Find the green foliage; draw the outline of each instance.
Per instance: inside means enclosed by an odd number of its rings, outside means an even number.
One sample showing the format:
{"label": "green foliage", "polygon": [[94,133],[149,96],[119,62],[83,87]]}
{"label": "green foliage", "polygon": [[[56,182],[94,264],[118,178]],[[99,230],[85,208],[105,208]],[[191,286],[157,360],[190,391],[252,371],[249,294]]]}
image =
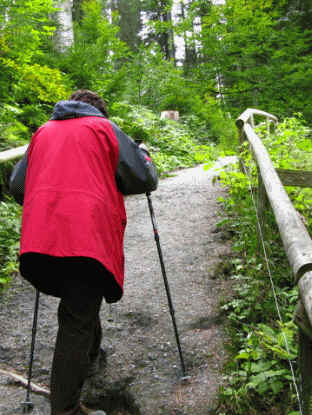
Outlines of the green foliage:
{"label": "green foliage", "polygon": [[55,26],[50,17],[51,13],[55,12],[56,8],[53,5],[53,0],[17,0],[13,2],[9,2],[5,0],[0,0],[0,10],[2,23],[0,27],[0,37],[2,46],[0,56],[8,57],[21,64],[30,63],[34,57],[41,54],[40,47],[44,41],[52,35],[55,29]]}
{"label": "green foliage", "polygon": [[235,154],[238,147],[238,136],[236,127],[230,113],[224,113],[219,103],[208,95],[206,95],[203,99],[199,99],[194,107],[194,112],[201,121],[202,121],[204,129],[208,135],[209,140],[219,144],[228,154]]}
{"label": "green foliage", "polygon": [[[68,79],[57,69],[51,68],[45,65],[22,63],[21,64],[11,59],[3,59],[0,66],[4,72],[9,72],[12,82],[11,91],[2,91],[6,94],[10,94],[9,98],[5,98],[7,102],[14,107],[22,107],[20,113],[16,113],[17,119],[20,119],[25,125],[33,130],[39,127],[42,121],[46,121],[49,113],[55,102],[67,98],[70,92],[70,84]],[[25,116],[23,116],[24,109],[26,112]]]}
{"label": "green foliage", "polygon": [[6,104],[3,104],[0,108],[0,151],[1,151],[21,145],[25,144],[25,140],[28,136],[29,133],[27,127],[17,120],[17,118],[23,111],[19,107]]}
{"label": "green foliage", "polygon": [[8,200],[0,202],[0,291],[7,285],[13,272],[17,272],[17,256],[19,247],[20,227],[20,218],[21,208],[11,200]]}
{"label": "green foliage", "polygon": [[[224,390],[223,395],[228,397],[235,393],[237,397],[241,394],[240,399],[244,396],[245,399],[248,394],[253,395],[256,393],[268,403],[273,396],[278,397],[282,390],[288,387],[292,377],[287,367],[287,359],[295,359],[297,354],[296,344],[294,340],[294,334],[296,330],[292,321],[284,325],[280,324],[278,328],[273,328],[265,324],[258,323],[256,331],[252,332],[246,326],[243,328],[246,338],[244,346],[235,357],[231,367],[238,370],[229,377],[229,381],[230,387]],[[285,347],[285,337],[291,349],[290,354]],[[239,409],[240,413],[247,409],[245,405]],[[286,365],[280,363],[286,360]]]}
{"label": "green foliage", "polygon": [[268,111],[278,116],[287,116],[291,113],[298,111],[302,112],[306,118],[312,119],[312,108],[309,94],[312,76],[311,67],[311,28],[302,29],[302,24],[295,17],[301,13],[300,6],[288,5],[284,2],[260,1],[228,0],[222,5],[214,5],[209,13],[204,17],[202,31],[199,38],[202,43],[206,61],[199,69],[200,76],[206,76],[208,86],[216,78],[221,80],[220,86],[227,108],[236,115],[247,107],[258,108]]}
{"label": "green foliage", "polygon": [[[208,159],[212,157],[211,147],[198,144],[192,132],[186,125],[170,120],[160,120],[159,117],[150,110],[141,106],[134,106],[123,102],[114,104],[111,109],[113,116],[112,120],[116,122],[120,127],[124,131],[135,140],[143,140],[147,145],[151,153],[153,159],[160,173],[163,174],[175,169],[192,166],[208,157]],[[118,116],[113,115],[118,114]]]}
{"label": "green foliage", "polygon": [[15,97],[18,101],[27,100],[31,102],[36,102],[49,103],[53,104],[59,100],[67,98],[70,91],[69,84],[66,84],[63,74],[57,69],[51,68],[45,65],[34,64],[32,65],[24,65],[20,67],[15,67],[22,79],[16,86],[16,93]]}
{"label": "green foliage", "polygon": [[[266,147],[269,152],[274,165],[277,168],[297,170],[311,170],[312,144],[312,139],[311,131],[306,125],[301,114],[296,114],[296,117],[292,117],[286,118],[279,124],[275,133],[269,136],[266,135],[263,129],[259,129],[259,133]],[[296,209],[303,215],[307,227],[312,231],[312,222],[310,213],[312,204],[312,188],[287,187],[286,190]]]}
{"label": "green foliage", "polygon": [[296,117],[289,117],[284,119],[278,126],[274,134],[268,135],[265,132],[264,127],[257,129],[266,147],[269,152],[274,165],[277,168],[300,170],[306,170],[310,169],[312,152],[312,146],[311,133],[310,129],[306,126],[301,114],[296,114]]}
{"label": "green foliage", "polygon": [[0,26],[0,68],[1,72],[0,87],[0,99],[3,105],[0,110],[4,117],[1,122],[9,121],[2,131],[2,137],[5,141],[4,146],[12,144],[13,141],[19,142],[29,138],[28,127],[32,131],[47,119],[51,107],[55,102],[68,96],[70,89],[70,82],[58,68],[52,68],[42,63],[47,45],[51,44],[51,39],[55,29],[55,24],[50,16],[57,10],[53,5],[53,0],[37,0],[33,1],[21,0],[10,2],[0,0],[0,22],[2,18]]}
{"label": "green foliage", "polygon": [[1,119],[0,123],[3,127],[0,134],[3,140],[1,144],[4,148],[8,148],[23,144],[28,140],[32,132],[38,128],[41,124],[49,119],[51,109],[56,101],[67,98],[70,92],[69,83],[59,70],[36,64],[18,63],[10,59],[2,60],[3,67],[11,71],[14,82],[12,89],[12,96],[7,101],[9,104],[4,103],[0,108]]}
{"label": "green foliage", "polygon": [[137,104],[147,106],[156,112],[169,109],[178,111],[182,114],[195,112],[195,108],[199,95],[183,76],[183,70],[175,66],[173,62],[166,60],[160,49],[156,44],[152,44],[149,48],[143,47],[130,59],[127,68],[127,73],[129,80],[124,95],[125,100]]}
{"label": "green foliage", "polygon": [[196,133],[197,139],[201,142],[221,142],[224,148],[227,147],[227,151],[235,151],[237,147],[237,133],[234,121],[231,117],[230,113],[225,113],[218,102],[208,93],[203,94],[200,87],[190,79],[185,78],[183,70],[174,66],[173,62],[165,60],[161,51],[155,45],[151,45],[150,48],[141,48],[139,52],[130,61],[127,72],[130,80],[126,89],[123,95],[128,102],[146,106],[157,112],[170,109],[179,111],[182,121]]}
{"label": "green foliage", "polygon": [[96,91],[102,95],[108,103],[115,100],[116,96],[124,88],[124,71],[122,61],[127,58],[129,52],[127,46],[117,38],[118,27],[110,22],[102,12],[101,2],[97,0],[93,0],[88,2],[83,2],[83,17],[80,23],[75,25],[75,41],[72,47],[57,56],[56,64],[65,72],[69,75],[75,88],[84,88]]}
{"label": "green foliage", "polygon": [[[288,359],[294,362],[297,357],[297,329],[293,321],[293,313],[298,297],[297,287],[292,286],[293,277],[279,235],[272,211],[265,212],[265,221],[262,231],[272,277],[283,322],[279,321],[268,271],[258,236],[258,225],[254,206],[255,194],[251,198],[250,189],[254,190],[257,186],[257,172],[247,144],[243,155],[249,173],[249,177],[238,170],[238,166],[220,173],[222,183],[227,187],[229,196],[220,200],[225,210],[226,214],[219,226],[227,229],[233,233],[233,257],[231,261],[232,270],[230,278],[233,282],[233,297],[222,304],[222,308],[228,317],[229,324],[228,328],[231,339],[229,346],[230,358],[226,369],[228,386],[221,389],[221,397],[220,412],[235,414],[258,414],[266,413],[287,414],[297,409],[298,405],[295,392],[292,386],[292,375],[289,368]],[[276,167],[306,169],[311,156],[312,146],[310,133],[300,117],[292,117],[284,120],[278,127],[274,135],[267,136],[265,127],[261,127],[257,130],[264,142]],[[311,231],[310,215],[312,198],[311,189],[289,188],[288,192],[294,204],[302,215],[307,214],[305,221]]]}

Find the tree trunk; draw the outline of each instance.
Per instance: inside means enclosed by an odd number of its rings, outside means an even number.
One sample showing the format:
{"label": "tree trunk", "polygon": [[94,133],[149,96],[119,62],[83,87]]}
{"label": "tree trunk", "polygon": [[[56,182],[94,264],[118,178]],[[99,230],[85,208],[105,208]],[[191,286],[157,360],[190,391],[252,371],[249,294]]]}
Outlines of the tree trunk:
{"label": "tree trunk", "polygon": [[82,10],[82,6],[83,0],[73,0],[72,13],[72,17],[74,22],[79,23],[81,22],[83,14]]}
{"label": "tree trunk", "polygon": [[124,41],[132,50],[137,50],[140,44],[140,40],[139,33],[142,27],[141,20],[140,0],[132,0],[131,2],[128,0],[118,0],[116,5],[116,9],[119,15],[118,24],[120,28],[119,35],[120,40]]}
{"label": "tree trunk", "polygon": [[59,26],[56,32],[55,37],[55,47],[60,51],[65,51],[68,47],[72,46],[74,40],[73,23],[72,12],[73,4],[73,0],[66,0],[60,1],[56,1],[56,6],[61,9],[57,14],[57,19]]}
{"label": "tree trunk", "polygon": [[164,52],[167,60],[174,59],[175,59],[175,50],[173,33],[172,26],[172,20],[171,11],[162,11],[160,15],[160,20],[163,22],[168,23],[168,29],[167,31],[162,33],[160,37],[160,42],[162,49]]}
{"label": "tree trunk", "polygon": [[[186,72],[187,72],[187,68],[194,66],[197,60],[197,57],[194,42],[190,41],[187,33],[185,30],[184,35],[184,42],[185,52],[184,67]],[[183,1],[181,4],[181,16],[183,21],[186,20],[187,14],[186,6],[188,5],[188,1],[186,5]],[[193,26],[190,28],[189,32],[194,33]]]}
{"label": "tree trunk", "polygon": [[162,0],[157,2],[153,0],[149,2],[142,2],[142,10],[144,13],[145,20],[156,23],[160,23],[158,28],[155,24],[155,29],[146,35],[144,39],[146,44],[149,44],[153,42],[157,42],[165,56],[166,60],[175,59],[175,50],[174,37],[172,25],[172,0]]}

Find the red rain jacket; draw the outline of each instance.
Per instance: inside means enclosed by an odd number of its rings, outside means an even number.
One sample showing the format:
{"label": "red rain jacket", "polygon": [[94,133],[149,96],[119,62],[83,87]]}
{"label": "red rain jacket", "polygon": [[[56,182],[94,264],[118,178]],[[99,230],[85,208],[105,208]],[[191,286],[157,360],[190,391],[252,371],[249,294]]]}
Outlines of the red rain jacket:
{"label": "red rain jacket", "polygon": [[[123,239],[127,219],[124,205],[123,194],[140,193],[153,190],[157,187],[157,175],[153,164],[145,151],[141,149],[115,125],[97,113],[93,107],[83,103],[77,103],[96,115],[80,114],[70,114],[68,119],[56,109],[53,118],[41,127],[33,136],[27,152],[27,168],[23,209],[20,255],[32,252],[58,257],[88,257],[99,261],[115,278],[122,290],[123,287],[124,271]],[[58,104],[67,113],[72,101],[65,101]]]}

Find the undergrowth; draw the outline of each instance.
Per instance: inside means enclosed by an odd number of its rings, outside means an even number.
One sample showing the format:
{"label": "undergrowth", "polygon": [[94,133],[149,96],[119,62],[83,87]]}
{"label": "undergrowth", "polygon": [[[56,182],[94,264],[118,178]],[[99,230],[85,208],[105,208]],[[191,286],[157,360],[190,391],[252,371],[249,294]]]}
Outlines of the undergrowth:
{"label": "undergrowth", "polygon": [[203,144],[198,142],[197,137],[197,130],[193,124],[192,128],[186,123],[182,123],[170,120],[161,120],[158,115],[145,107],[132,105],[122,102],[113,105],[111,111],[113,115],[111,118],[123,131],[135,140],[142,140],[147,146],[157,167],[159,174],[163,176],[174,170],[193,166],[205,160],[210,160],[215,157],[216,147],[211,143]]}
{"label": "undergrowth", "polygon": [[17,257],[19,245],[20,229],[20,220],[21,208],[11,198],[6,198],[5,200],[0,202],[0,287],[5,287],[7,284],[12,274],[17,271]]}
{"label": "undergrowth", "polygon": [[[227,301],[223,300],[222,307],[228,318],[229,341],[227,345],[229,353],[229,359],[225,369],[225,387],[221,388],[218,415],[259,415],[264,413],[278,415],[299,415],[297,396],[292,377],[289,361],[293,364],[297,385],[299,376],[297,364],[298,345],[297,328],[293,320],[294,309],[298,298],[297,287],[293,285],[293,278],[272,212],[269,208],[265,214],[265,223],[262,229],[263,242],[268,260],[267,265],[261,240],[258,229],[255,207],[257,183],[256,178],[256,168],[251,158],[247,143],[242,155],[248,171],[248,175],[242,173],[237,165],[220,173],[221,182],[228,190],[228,197],[220,199],[225,214],[219,226],[233,233],[233,256],[230,260],[232,271],[230,277],[233,283],[233,296]],[[312,145],[310,134],[301,118],[298,116],[284,120],[278,127],[275,134],[268,136],[262,127],[257,130],[261,137],[276,167],[305,170],[311,157]],[[303,189],[292,187],[287,189],[294,205],[303,216],[311,210],[312,198],[312,189]],[[307,215],[304,220],[310,232],[312,221]],[[275,290],[277,301],[277,306],[274,296]],[[270,279],[271,274],[274,290]]]}

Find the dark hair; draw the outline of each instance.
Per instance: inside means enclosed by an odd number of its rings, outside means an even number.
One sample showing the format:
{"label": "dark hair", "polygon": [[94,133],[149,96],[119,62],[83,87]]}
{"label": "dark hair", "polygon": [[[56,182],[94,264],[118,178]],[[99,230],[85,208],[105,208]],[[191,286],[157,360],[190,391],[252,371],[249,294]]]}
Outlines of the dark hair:
{"label": "dark hair", "polygon": [[72,100],[77,101],[81,101],[89,104],[93,106],[103,113],[103,115],[108,118],[109,117],[104,100],[96,93],[86,89],[80,89],[82,90],[78,90],[71,95],[69,99]]}

